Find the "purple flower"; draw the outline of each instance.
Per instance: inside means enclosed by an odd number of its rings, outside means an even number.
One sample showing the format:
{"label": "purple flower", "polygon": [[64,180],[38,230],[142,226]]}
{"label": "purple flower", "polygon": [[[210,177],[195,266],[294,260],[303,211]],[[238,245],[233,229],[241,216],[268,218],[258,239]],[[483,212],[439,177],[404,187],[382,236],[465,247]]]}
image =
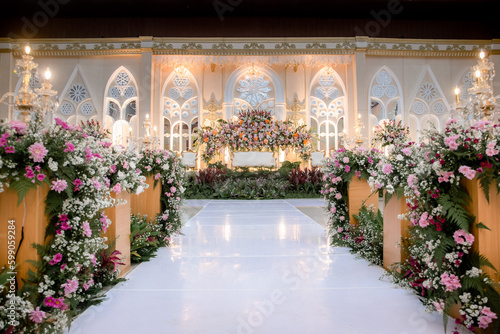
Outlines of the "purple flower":
{"label": "purple flower", "polygon": [[80,188],[80,186],[84,183],[78,178],[73,181],[74,191],[78,191],[82,190]]}
{"label": "purple flower", "polygon": [[59,193],[60,193],[66,189],[67,187],[67,183],[65,180],[57,179],[56,181],[52,181],[51,191],[52,190],[53,190]]}
{"label": "purple flower", "polygon": [[43,162],[46,155],[47,155],[48,151],[43,144],[44,143],[33,143],[28,149],[29,154],[30,152],[30,158],[34,160],[34,162]]}

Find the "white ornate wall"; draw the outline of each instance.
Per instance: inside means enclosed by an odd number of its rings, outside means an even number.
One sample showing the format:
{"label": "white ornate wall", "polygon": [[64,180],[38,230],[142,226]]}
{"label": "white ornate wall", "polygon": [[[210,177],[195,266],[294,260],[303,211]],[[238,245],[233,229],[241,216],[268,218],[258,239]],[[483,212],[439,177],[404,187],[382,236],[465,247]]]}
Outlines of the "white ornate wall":
{"label": "white ornate wall", "polygon": [[[49,66],[53,74],[51,82],[59,93],[59,107],[54,116],[76,123],[82,120],[97,119],[114,133],[114,138],[124,143],[130,132],[136,138],[144,135],[143,121],[148,113],[160,139],[160,146],[177,151],[185,151],[192,147],[195,128],[218,118],[232,118],[244,109],[263,109],[271,111],[279,120],[297,116],[318,134],[318,150],[331,150],[341,146],[340,136],[344,131],[352,137],[355,120],[360,114],[364,124],[363,135],[369,139],[374,125],[387,118],[400,119],[410,126],[413,138],[418,139],[418,131],[428,128],[430,123],[439,128],[447,121],[453,108],[455,86],[461,87],[462,99],[466,98],[466,90],[471,84],[470,67],[476,63],[478,50],[482,48],[489,50],[493,61],[499,60],[500,46],[494,41],[443,41],[372,39],[368,37],[324,39],[223,39],[169,39],[142,37],[142,38],[69,41],[64,40],[32,41],[33,54],[41,72]],[[18,90],[19,78],[12,71],[16,59],[20,54],[21,42],[4,38],[0,43],[0,85],[1,93]],[[0,105],[0,118],[17,117],[10,107]],[[496,92],[500,88],[500,78],[494,81]],[[34,89],[41,81],[31,81]]]}

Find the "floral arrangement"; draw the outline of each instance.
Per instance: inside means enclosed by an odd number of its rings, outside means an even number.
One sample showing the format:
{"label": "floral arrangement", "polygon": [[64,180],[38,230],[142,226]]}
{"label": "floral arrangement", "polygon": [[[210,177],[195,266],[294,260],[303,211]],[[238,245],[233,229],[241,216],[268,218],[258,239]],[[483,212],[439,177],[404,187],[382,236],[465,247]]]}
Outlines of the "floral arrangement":
{"label": "floral arrangement", "polygon": [[[28,191],[43,184],[49,189],[46,201],[46,211],[50,219],[46,233],[50,241],[47,246],[36,245],[42,261],[35,263],[39,273],[31,273],[28,281],[18,295],[0,301],[0,315],[5,331],[48,333],[60,332],[69,324],[72,314],[78,306],[96,298],[101,284],[94,281],[94,273],[99,264],[97,254],[106,248],[105,239],[100,237],[100,233],[106,229],[111,222],[103,214],[101,210],[114,204],[110,196],[108,170],[103,157],[110,153],[108,143],[92,136],[56,118],[56,125],[44,130],[38,129],[39,123],[36,117],[28,126],[20,121],[0,122],[0,184],[18,191],[20,203]],[[16,313],[15,325],[8,325],[6,318],[6,309],[5,305],[15,305]]]}
{"label": "floral arrangement", "polygon": [[[140,154],[140,160],[137,166],[142,174],[154,177],[155,182],[154,187],[161,181],[162,192],[161,199],[163,212],[159,221],[162,226],[162,230],[168,234],[179,233],[182,226],[179,212],[182,201],[184,190],[182,183],[185,176],[185,170],[180,164],[180,160],[172,153],[166,150],[142,150]],[[153,220],[156,217],[148,217]]]}
{"label": "floral arrangement", "polygon": [[383,218],[380,210],[371,207],[362,206],[359,211],[358,215],[353,215],[358,222],[357,226],[352,224],[351,229],[350,236],[346,241],[351,249],[351,252],[356,254],[372,263],[376,265],[383,265]]}
{"label": "floral arrangement", "polygon": [[384,120],[381,125],[375,126],[374,131],[374,136],[373,140],[375,144],[384,147],[390,145],[398,145],[407,142],[409,139],[410,133],[409,128],[400,121],[390,120]]}
{"label": "floral arrangement", "polygon": [[204,127],[201,129],[199,147],[204,147],[203,158],[207,163],[211,160],[213,156],[222,150],[227,147],[233,151],[241,151],[260,150],[276,151],[280,148],[284,150],[290,148],[294,150],[304,159],[308,158],[312,149],[312,145],[311,134],[306,131],[306,125],[294,128],[290,122],[277,121],[273,120],[270,112],[255,110],[241,112],[235,121],[231,120],[229,121],[219,120],[218,126],[212,127]]}
{"label": "floral arrangement", "polygon": [[[487,197],[489,193],[489,188],[492,183],[500,190],[499,177],[500,165],[499,160],[500,146],[497,144],[500,132],[499,128],[486,121],[479,121],[469,127],[462,127],[454,120],[450,120],[442,133],[431,131],[426,136],[428,144],[422,146],[412,173],[408,175],[404,189],[410,211],[408,217],[412,225],[408,260],[400,266],[402,275],[397,275],[399,283],[412,288],[424,298],[423,301],[429,308],[447,315],[453,307],[458,305],[460,318],[456,320],[471,330],[477,327],[486,329],[500,311],[500,297],[490,277],[481,268],[485,266],[492,267],[488,260],[472,249],[475,239],[470,230],[475,219],[464,208],[470,199],[460,182],[461,178],[473,179],[477,177]],[[476,228],[487,228],[482,224],[476,224]]]}
{"label": "floral arrangement", "polygon": [[130,238],[131,242],[131,262],[141,262],[148,261],[155,256],[155,252],[161,247],[167,246],[170,241],[170,236],[169,231],[163,231],[162,224],[157,222],[162,219],[159,216],[152,220],[147,217],[147,215],[137,215],[131,214],[131,234]]}
{"label": "floral arrangement", "polygon": [[[42,186],[47,187],[46,210],[49,220],[46,232],[48,243],[44,245],[35,245],[42,260],[30,262],[37,268],[37,272],[30,272],[27,282],[17,294],[0,294],[0,330],[7,333],[17,332],[30,333],[61,333],[70,323],[73,316],[84,307],[102,300],[102,285],[118,281],[120,253],[116,251],[109,251],[105,238],[101,237],[111,223],[102,210],[117,204],[111,195],[123,191],[139,193],[146,189],[145,176],[154,174],[156,180],[162,180],[164,212],[157,218],[157,223],[165,235],[180,231],[179,206],[183,189],[181,183],[184,172],[175,157],[166,151],[146,152],[139,156],[124,151],[120,148],[112,147],[107,132],[96,122],[87,122],[75,127],[57,119],[55,125],[42,130],[40,120],[35,116],[29,124],[17,121],[0,121],[0,192],[7,188],[15,190],[18,194],[20,204],[30,189]],[[15,320],[8,317],[12,309],[14,304]]]}
{"label": "floral arrangement", "polygon": [[[350,150],[343,148],[332,153],[325,166],[323,179],[324,183],[321,193],[328,202],[327,208],[329,219],[329,226],[333,244],[340,246],[348,246],[350,243],[352,225],[350,225],[347,202],[347,195],[348,185],[354,175],[355,177],[368,179],[371,175],[373,170],[380,160],[380,152],[375,149],[368,150],[361,148]],[[372,196],[379,196],[375,194]]]}

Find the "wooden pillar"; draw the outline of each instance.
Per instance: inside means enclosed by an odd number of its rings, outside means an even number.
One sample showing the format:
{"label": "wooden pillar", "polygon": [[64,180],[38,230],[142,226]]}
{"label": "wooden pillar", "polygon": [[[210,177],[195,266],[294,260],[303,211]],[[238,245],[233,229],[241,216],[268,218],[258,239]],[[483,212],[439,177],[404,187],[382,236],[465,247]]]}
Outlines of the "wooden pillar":
{"label": "wooden pillar", "polygon": [[[18,265],[15,270],[17,274],[18,288],[20,289],[24,284],[21,279],[27,279],[28,275],[28,270],[36,271],[35,267],[24,261],[29,260],[38,260],[40,259],[35,248],[31,247],[33,243],[38,244],[46,244],[45,234],[48,223],[48,218],[45,214],[45,202],[49,189],[49,185],[43,184],[43,185],[29,191],[21,203],[17,206],[18,198],[18,194],[13,190],[6,188],[4,192],[0,193],[0,267],[4,266],[8,267],[9,261],[13,261],[12,257],[19,248],[16,262]],[[24,236],[20,249],[21,235],[24,220]]]}
{"label": "wooden pillar", "polygon": [[150,186],[142,193],[138,195],[135,194],[131,195],[131,210],[133,214],[147,215],[149,219],[154,219],[157,215],[161,213],[161,198],[162,186],[161,181],[158,181],[156,188],[154,186],[154,180],[153,176],[147,176],[146,181]]}
{"label": "wooden pillar", "polygon": [[[490,187],[489,198],[489,204],[486,199],[482,190],[479,182],[476,178],[472,180],[462,178],[461,183],[467,190],[472,200],[467,209],[476,218],[471,230],[475,238],[472,248],[489,259],[489,260],[497,270],[497,272],[490,268],[480,268],[487,273],[498,283],[500,279],[498,271],[500,267],[500,195],[497,194],[496,185],[493,181]],[[483,223],[491,230],[475,228],[477,223]]]}
{"label": "wooden pillar", "polygon": [[357,224],[357,222],[352,215],[358,215],[360,208],[364,203],[367,208],[371,205],[378,209],[379,205],[379,200],[378,193],[373,193],[367,181],[363,178],[353,177],[349,183],[348,192],[348,211],[351,224]]}
{"label": "wooden pillar", "polygon": [[126,204],[121,204],[104,210],[106,215],[112,222],[105,233],[102,235],[108,238],[108,244],[115,240],[114,250],[117,250],[121,252],[121,262],[126,264],[119,266],[120,272],[120,277],[124,276],[130,269],[131,260],[130,259],[130,224],[131,202],[130,198],[131,196],[128,192],[123,191],[118,194],[112,194],[112,197],[118,200],[125,200]]}
{"label": "wooden pillar", "polygon": [[[406,204],[406,199],[403,197],[399,199],[394,195],[384,207],[383,216],[383,265],[385,269],[389,269],[392,264],[404,261],[406,258],[402,243],[402,238],[406,238],[408,235],[408,229],[410,225],[409,220],[401,220],[397,217],[402,214],[408,213],[408,207]],[[384,204],[386,194],[384,191]]]}

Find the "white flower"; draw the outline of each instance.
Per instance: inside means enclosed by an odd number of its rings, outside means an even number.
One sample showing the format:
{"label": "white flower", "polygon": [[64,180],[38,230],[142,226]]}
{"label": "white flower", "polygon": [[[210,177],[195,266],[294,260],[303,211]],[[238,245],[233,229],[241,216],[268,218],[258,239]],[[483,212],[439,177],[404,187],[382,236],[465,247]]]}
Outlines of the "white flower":
{"label": "white flower", "polygon": [[466,275],[468,275],[470,277],[479,277],[482,272],[482,270],[478,268],[474,267],[471,268],[473,269],[466,271]]}

